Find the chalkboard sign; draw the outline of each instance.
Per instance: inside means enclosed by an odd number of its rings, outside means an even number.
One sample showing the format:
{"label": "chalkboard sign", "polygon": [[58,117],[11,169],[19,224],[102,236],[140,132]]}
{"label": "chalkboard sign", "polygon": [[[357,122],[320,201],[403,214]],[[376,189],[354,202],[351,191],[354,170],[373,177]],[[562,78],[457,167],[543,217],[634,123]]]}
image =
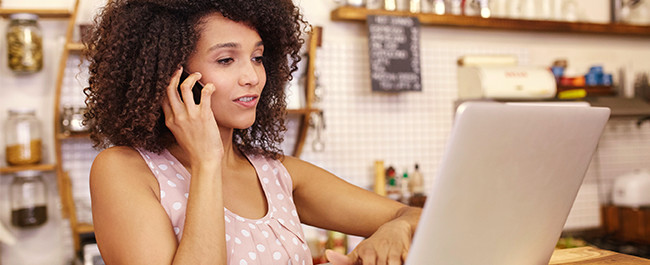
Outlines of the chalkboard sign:
{"label": "chalkboard sign", "polygon": [[369,15],[367,19],[369,32],[369,48],[372,90],[375,91],[394,92],[405,91],[421,91],[422,87],[421,83],[420,56],[420,24],[417,18],[413,17],[381,16]]}

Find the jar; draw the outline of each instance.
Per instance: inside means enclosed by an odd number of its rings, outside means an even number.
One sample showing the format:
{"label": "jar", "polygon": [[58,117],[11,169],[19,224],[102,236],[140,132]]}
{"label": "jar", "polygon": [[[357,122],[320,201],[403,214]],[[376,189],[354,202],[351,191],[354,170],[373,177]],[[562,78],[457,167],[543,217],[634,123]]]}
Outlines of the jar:
{"label": "jar", "polygon": [[34,109],[9,109],[8,116],[5,126],[6,161],[10,165],[23,165],[36,164],[41,161],[42,153],[41,128],[41,123],[36,117]]}
{"label": "jar", "polygon": [[70,126],[69,128],[71,132],[76,133],[84,132],[88,131],[88,126],[83,123],[84,119],[84,115],[87,110],[87,108],[83,107],[79,107],[74,110],[72,115],[70,119]]}
{"label": "jar", "polygon": [[20,171],[15,174],[11,184],[11,215],[12,225],[21,228],[28,228],[40,226],[47,221],[47,193],[46,186],[39,171]]}
{"label": "jar", "polygon": [[38,15],[27,13],[17,13],[11,15],[6,35],[8,48],[8,65],[11,70],[17,73],[32,73],[40,71],[43,66],[42,32],[38,23]]}

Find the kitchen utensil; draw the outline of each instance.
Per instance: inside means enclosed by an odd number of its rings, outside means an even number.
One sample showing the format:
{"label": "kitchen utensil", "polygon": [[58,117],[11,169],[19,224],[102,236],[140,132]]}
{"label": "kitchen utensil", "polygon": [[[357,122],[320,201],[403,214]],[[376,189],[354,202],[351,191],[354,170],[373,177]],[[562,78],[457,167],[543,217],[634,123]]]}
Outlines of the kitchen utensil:
{"label": "kitchen utensil", "polygon": [[313,112],[309,115],[311,115],[310,122],[310,127],[314,128],[316,132],[316,135],[312,143],[312,150],[316,152],[320,152],[324,150],[325,147],[324,142],[322,138],[322,132],[325,128],[325,125],[323,117],[323,112],[321,111],[319,112]]}

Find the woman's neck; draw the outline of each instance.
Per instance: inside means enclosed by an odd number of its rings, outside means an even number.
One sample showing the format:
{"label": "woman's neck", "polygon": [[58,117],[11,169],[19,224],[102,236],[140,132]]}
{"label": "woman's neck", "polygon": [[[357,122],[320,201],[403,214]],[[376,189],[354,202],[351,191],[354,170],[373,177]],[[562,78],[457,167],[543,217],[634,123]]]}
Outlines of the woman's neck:
{"label": "woman's neck", "polygon": [[[220,133],[222,142],[224,149],[224,155],[222,161],[222,168],[230,168],[235,166],[240,163],[242,159],[246,159],[239,149],[232,142],[234,130],[230,129],[219,128]],[[180,147],[177,143],[174,143],[167,148],[170,153],[184,166],[191,172],[191,161],[189,161],[189,157],[184,149]]]}

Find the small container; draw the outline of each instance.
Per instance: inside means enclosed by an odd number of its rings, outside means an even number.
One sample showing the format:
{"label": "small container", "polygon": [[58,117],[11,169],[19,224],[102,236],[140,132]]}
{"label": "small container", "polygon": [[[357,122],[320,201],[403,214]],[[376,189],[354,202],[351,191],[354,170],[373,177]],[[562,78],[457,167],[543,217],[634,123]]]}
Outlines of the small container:
{"label": "small container", "polygon": [[574,78],[573,77],[572,83],[571,85],[575,87],[584,87],[586,84],[586,80],[584,76],[579,76]]}
{"label": "small container", "polygon": [[68,105],[64,105],[66,106],[63,106],[63,110],[61,118],[61,123],[63,132],[67,134],[69,134],[71,130],[70,129],[70,125],[74,111],[73,107]]}
{"label": "small container", "polygon": [[366,8],[369,9],[383,9],[384,5],[384,0],[367,0],[366,3]]}
{"label": "small container", "polygon": [[11,184],[11,215],[12,225],[21,228],[30,228],[37,227],[43,224],[47,221],[47,191],[45,183],[42,178],[40,171],[20,171],[15,174]]}
{"label": "small container", "polygon": [[14,166],[36,164],[40,162],[42,157],[41,122],[37,119],[34,109],[10,109],[8,112],[8,117],[5,124],[5,128],[6,160],[8,164]]}
{"label": "small container", "polygon": [[401,0],[384,0],[384,9],[390,11],[396,11],[397,9],[398,1],[403,1]]}
{"label": "small container", "polygon": [[363,7],[365,4],[365,0],[347,0],[346,2],[348,6],[361,7]]}
{"label": "small container", "polygon": [[8,26],[6,35],[7,41],[8,61],[8,65],[11,70],[17,73],[32,73],[40,71],[43,66],[43,61],[42,34],[41,29],[38,23],[38,15],[27,13],[18,13],[10,15],[10,21]]}
{"label": "small container", "polygon": [[422,10],[422,1],[420,0],[410,0],[409,5],[409,12],[414,13],[420,13]]}
{"label": "small container", "polygon": [[66,104],[63,108],[63,112],[61,118],[62,131],[66,134],[70,134],[88,132],[89,126],[83,123],[84,119],[84,115],[88,109],[85,107],[73,107]]}
{"label": "small container", "polygon": [[399,11],[409,11],[410,5],[410,0],[397,0],[395,1],[396,5],[396,10]]}
{"label": "small container", "polygon": [[588,86],[597,86],[602,84],[602,74],[591,73],[587,73],[584,77],[585,81],[585,84]]}
{"label": "small container", "polygon": [[602,82],[603,81],[602,85],[607,86],[612,86],[613,84],[613,75],[611,74],[605,74],[604,73]]}

